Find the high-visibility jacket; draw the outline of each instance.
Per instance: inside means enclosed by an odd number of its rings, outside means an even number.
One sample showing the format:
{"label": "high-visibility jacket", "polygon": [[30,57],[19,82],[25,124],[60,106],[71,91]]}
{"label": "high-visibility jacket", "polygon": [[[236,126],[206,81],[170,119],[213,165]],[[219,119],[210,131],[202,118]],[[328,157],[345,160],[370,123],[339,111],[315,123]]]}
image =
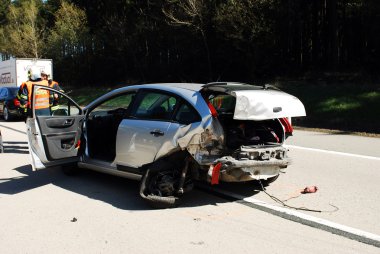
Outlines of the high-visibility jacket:
{"label": "high-visibility jacket", "polygon": [[61,92],[64,92],[59,85],[58,82],[57,82],[53,80],[49,80],[48,83],[50,88],[52,88]]}
{"label": "high-visibility jacket", "polygon": [[[49,84],[47,80],[41,80],[39,81],[31,81],[23,82],[20,87],[17,96],[20,102],[20,108],[24,108],[26,112],[27,108],[31,109],[31,97],[33,85],[49,86]],[[39,89],[36,94],[35,97],[35,109],[40,109],[49,108],[50,104],[49,102],[50,94],[48,90]]]}
{"label": "high-visibility jacket", "polygon": [[[20,102],[20,107],[26,112],[28,108],[31,109],[31,99],[32,89],[33,85],[47,86],[61,92],[64,92],[56,81],[48,80],[50,81],[43,80],[38,81],[31,81],[23,82],[20,87],[17,96]],[[35,97],[36,98],[35,105],[35,109],[41,109],[51,107],[52,111],[58,108],[58,99],[55,98],[55,93],[51,92],[47,90],[39,89]]]}
{"label": "high-visibility jacket", "polygon": [[[57,110],[59,107],[59,97],[57,93],[51,92],[50,93],[50,101],[49,101],[52,112],[53,111]],[[59,85],[58,82],[51,80],[49,80],[48,83],[49,83],[49,87],[61,92],[64,92]]]}

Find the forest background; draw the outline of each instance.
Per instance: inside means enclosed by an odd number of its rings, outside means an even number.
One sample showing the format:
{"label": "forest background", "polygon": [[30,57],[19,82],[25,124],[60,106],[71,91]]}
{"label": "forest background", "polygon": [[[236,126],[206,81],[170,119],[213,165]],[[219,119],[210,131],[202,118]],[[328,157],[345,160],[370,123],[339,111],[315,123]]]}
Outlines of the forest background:
{"label": "forest background", "polygon": [[54,64],[54,78],[66,87],[81,89],[88,87],[99,89],[129,84],[159,82],[190,82],[233,81],[257,84],[272,83],[298,96],[305,103],[309,118],[299,124],[307,126],[335,128],[352,131],[380,132],[380,121],[373,115],[380,115],[380,91],[378,83],[380,76],[380,2],[376,0],[69,0],[0,0],[0,52],[3,60],[13,56],[21,58],[51,58]]}

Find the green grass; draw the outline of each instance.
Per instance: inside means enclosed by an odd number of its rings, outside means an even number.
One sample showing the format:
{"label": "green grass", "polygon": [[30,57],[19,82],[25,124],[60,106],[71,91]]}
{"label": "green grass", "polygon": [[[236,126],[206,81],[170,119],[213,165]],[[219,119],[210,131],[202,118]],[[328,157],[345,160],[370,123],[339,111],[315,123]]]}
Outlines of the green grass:
{"label": "green grass", "polygon": [[353,131],[375,133],[380,133],[380,85],[365,85],[356,83],[335,83],[327,84],[325,83],[319,84],[303,82],[284,82],[280,84],[281,89],[298,97],[304,103],[307,113],[307,117],[296,119],[296,124],[300,126],[309,127],[334,129],[346,131]]}

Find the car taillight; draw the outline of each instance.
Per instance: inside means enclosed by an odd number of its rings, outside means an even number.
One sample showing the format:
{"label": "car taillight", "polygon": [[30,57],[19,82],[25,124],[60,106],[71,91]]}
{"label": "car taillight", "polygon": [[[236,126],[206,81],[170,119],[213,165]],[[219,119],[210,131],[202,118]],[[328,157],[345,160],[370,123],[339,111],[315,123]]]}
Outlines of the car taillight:
{"label": "car taillight", "polygon": [[210,110],[211,114],[214,118],[217,118],[218,114],[215,108],[211,102],[208,102],[208,106]]}
{"label": "car taillight", "polygon": [[287,136],[292,135],[293,129],[293,128],[290,122],[287,118],[281,118],[279,119],[281,123],[284,127],[285,131],[285,133]]}
{"label": "car taillight", "polygon": [[21,106],[20,105],[20,101],[16,98],[14,99],[13,100],[13,104],[17,107]]}

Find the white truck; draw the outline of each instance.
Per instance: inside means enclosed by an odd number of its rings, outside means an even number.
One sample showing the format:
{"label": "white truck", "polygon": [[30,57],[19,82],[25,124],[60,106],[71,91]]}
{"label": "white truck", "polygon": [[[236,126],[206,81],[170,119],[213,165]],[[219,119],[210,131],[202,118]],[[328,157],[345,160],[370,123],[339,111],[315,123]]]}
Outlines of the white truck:
{"label": "white truck", "polygon": [[53,72],[52,65],[52,59],[42,59],[20,58],[13,58],[4,61],[0,61],[0,87],[11,86],[15,86],[19,87],[22,83],[28,80],[28,72],[32,67],[40,69],[40,70],[50,74],[50,78],[52,79]]}

